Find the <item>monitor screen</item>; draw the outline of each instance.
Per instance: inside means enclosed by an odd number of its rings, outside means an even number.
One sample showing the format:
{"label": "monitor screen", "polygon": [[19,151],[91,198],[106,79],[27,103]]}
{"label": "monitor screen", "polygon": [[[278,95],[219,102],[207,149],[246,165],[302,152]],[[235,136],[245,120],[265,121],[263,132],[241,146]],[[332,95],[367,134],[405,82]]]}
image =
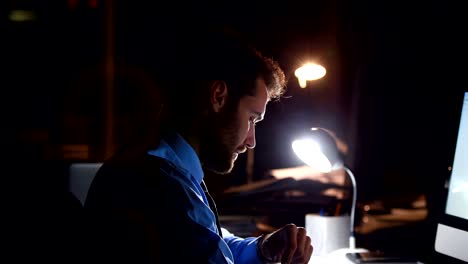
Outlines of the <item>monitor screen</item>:
{"label": "monitor screen", "polygon": [[468,252],[467,248],[468,242],[468,92],[465,92],[460,100],[463,100],[458,127],[456,145],[454,149],[453,162],[450,168],[450,176],[448,182],[448,188],[446,197],[444,213],[437,225],[435,244],[435,249],[437,252],[455,259],[464,261],[468,261]]}
{"label": "monitor screen", "polygon": [[69,172],[68,187],[70,192],[78,198],[83,205],[86,199],[87,194],[94,177],[99,169],[103,163],[74,163],[70,165]]}

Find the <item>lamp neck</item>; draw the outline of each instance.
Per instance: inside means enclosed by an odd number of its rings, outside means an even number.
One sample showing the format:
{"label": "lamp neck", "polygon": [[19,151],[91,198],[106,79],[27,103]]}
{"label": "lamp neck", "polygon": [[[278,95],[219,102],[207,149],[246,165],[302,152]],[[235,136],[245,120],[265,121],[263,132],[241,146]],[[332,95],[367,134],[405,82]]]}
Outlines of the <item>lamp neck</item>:
{"label": "lamp neck", "polygon": [[353,190],[352,198],[352,202],[350,216],[350,248],[355,249],[354,228],[355,210],[356,206],[357,196],[357,190],[356,181],[354,175],[350,169],[346,166],[344,166],[344,169],[346,173],[349,177],[351,181]]}

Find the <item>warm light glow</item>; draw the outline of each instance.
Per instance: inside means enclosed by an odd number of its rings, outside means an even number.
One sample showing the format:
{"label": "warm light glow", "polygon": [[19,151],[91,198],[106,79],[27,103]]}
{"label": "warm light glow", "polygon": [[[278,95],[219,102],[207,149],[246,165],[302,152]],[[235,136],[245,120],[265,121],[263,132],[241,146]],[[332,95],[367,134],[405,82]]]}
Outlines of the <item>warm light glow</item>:
{"label": "warm light glow", "polygon": [[303,139],[301,140],[296,140],[292,142],[292,147],[296,155],[305,163],[309,166],[321,172],[330,172],[332,169],[332,165],[326,156],[322,152],[319,144],[311,139]]}
{"label": "warm light glow", "polygon": [[301,88],[305,88],[307,84],[307,81],[316,80],[321,78],[325,76],[326,72],[326,70],[323,66],[316,64],[312,63],[308,63],[303,66],[299,68],[295,71],[295,75],[298,79]]}
{"label": "warm light glow", "polygon": [[30,21],[35,19],[35,14],[33,11],[25,10],[11,10],[9,14],[9,18],[11,21],[20,22]]}
{"label": "warm light glow", "polygon": [[278,179],[290,178],[291,177],[295,179],[301,179],[312,178],[316,179],[322,177],[323,177],[324,174],[307,165],[303,165],[301,166],[275,169],[269,170],[269,175],[270,175]]}

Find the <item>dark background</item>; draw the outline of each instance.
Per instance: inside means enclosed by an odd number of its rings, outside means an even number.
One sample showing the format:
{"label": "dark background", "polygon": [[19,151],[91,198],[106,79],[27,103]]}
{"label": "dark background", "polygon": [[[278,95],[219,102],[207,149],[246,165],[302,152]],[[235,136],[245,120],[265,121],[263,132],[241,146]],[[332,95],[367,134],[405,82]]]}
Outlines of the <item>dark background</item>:
{"label": "dark background", "polygon": [[[463,77],[467,53],[462,35],[466,22],[457,3],[449,1],[382,1],[378,3],[361,1],[290,1],[273,4],[267,1],[205,2],[183,2],[170,5],[132,3],[121,1],[74,1],[69,0],[46,3],[34,1],[3,1],[2,6],[2,106],[4,142],[8,144],[7,136],[13,136],[26,146],[16,149],[19,156],[33,159],[67,159],[62,149],[64,145],[81,144],[90,146],[85,160],[98,161],[109,155],[110,145],[118,145],[133,135],[129,128],[145,118],[145,109],[140,102],[142,85],[128,77],[130,70],[121,65],[132,51],[148,47],[148,38],[155,49],[180,32],[175,30],[195,30],[211,24],[226,25],[240,32],[267,55],[279,61],[289,79],[287,95],[279,102],[271,103],[265,120],[258,127],[255,154],[255,179],[261,179],[268,169],[298,165],[289,145],[295,131],[315,126],[323,126],[336,132],[351,148],[346,162],[354,170],[360,186],[362,199],[374,199],[379,196],[427,191],[430,177],[446,177],[432,174],[439,167],[446,169],[445,155],[451,155],[447,140],[451,140],[450,114],[454,92],[465,89],[466,82]],[[323,79],[309,83],[307,89],[300,89],[293,71],[308,60],[324,64],[328,72]],[[9,21],[9,13],[17,8],[35,12],[35,20],[20,22]],[[107,67],[114,64],[115,90],[111,95],[106,89]],[[114,120],[111,124],[107,119],[113,113]],[[152,105],[147,98],[143,105]],[[112,9],[112,17],[105,15]],[[190,39],[182,39],[189,45]]]}
{"label": "dark background", "polygon": [[[467,53],[464,33],[468,24],[457,1],[286,1],[274,3],[270,1],[181,2],[148,4],[119,1],[2,1],[0,8],[1,60],[1,113],[2,159],[9,171],[3,177],[21,182],[21,188],[56,185],[65,186],[66,180],[61,177],[62,168],[44,169],[24,164],[64,164],[72,162],[101,161],[117,146],[134,135],[131,129],[149,115],[145,109],[151,105],[151,99],[141,103],[143,90],[137,88],[146,85],[132,79],[132,71],[119,64],[130,50],[139,48],[137,39],[149,34],[155,47],[177,33],[176,29],[192,30],[212,24],[229,26],[239,31],[265,54],[279,61],[289,80],[286,98],[270,104],[265,120],[257,128],[257,146],[255,150],[254,180],[262,180],[269,169],[299,165],[289,147],[294,132],[314,126],[330,128],[350,146],[346,162],[355,173],[359,188],[358,199],[362,202],[378,199],[403,204],[422,194],[427,195],[429,206],[436,204],[435,191],[446,178],[453,149],[456,93],[465,89],[468,82],[465,78]],[[309,83],[307,89],[300,89],[293,70],[310,59],[327,67],[327,74],[323,79]],[[229,183],[240,184],[247,182],[244,168],[246,161],[244,155],[239,161]],[[19,9],[33,11],[36,19],[17,23],[8,18],[12,10]],[[84,156],[70,154],[65,146],[85,144],[89,148]],[[107,90],[109,69],[114,69],[116,76],[114,92]],[[32,182],[13,172],[26,168],[35,175]],[[115,116],[112,123],[108,119],[110,115]],[[141,47],[149,46],[142,40]],[[152,33],[144,33],[150,27]]]}

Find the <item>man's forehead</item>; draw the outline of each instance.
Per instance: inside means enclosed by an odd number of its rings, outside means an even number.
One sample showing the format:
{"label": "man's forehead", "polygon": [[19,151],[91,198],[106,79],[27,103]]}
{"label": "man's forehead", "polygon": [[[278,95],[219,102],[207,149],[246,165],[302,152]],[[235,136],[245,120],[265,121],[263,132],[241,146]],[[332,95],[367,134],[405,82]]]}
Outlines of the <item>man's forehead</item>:
{"label": "man's forehead", "polygon": [[253,114],[257,116],[258,119],[263,119],[265,114],[266,108],[266,106],[268,102],[268,97],[265,85],[257,85],[256,89],[257,93],[253,96],[249,96],[250,106],[250,110]]}

